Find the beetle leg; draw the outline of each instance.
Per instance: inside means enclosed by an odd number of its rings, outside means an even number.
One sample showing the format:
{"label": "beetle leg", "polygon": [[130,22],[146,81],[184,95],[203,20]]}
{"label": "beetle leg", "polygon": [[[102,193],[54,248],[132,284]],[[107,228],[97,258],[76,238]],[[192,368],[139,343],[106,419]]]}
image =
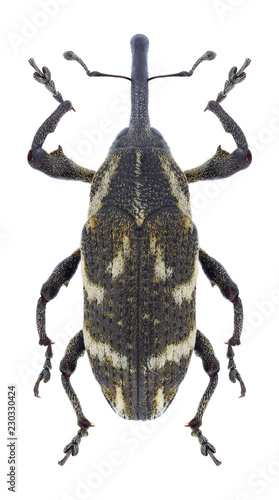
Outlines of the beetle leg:
{"label": "beetle leg", "polygon": [[63,466],[70,455],[76,456],[79,450],[79,444],[82,437],[88,435],[87,428],[94,426],[84,415],[78,398],[70,382],[70,377],[76,368],[78,358],[84,354],[85,350],[83,336],[83,332],[81,329],[70,341],[65,352],[65,355],[60,364],[60,370],[62,373],[61,377],[62,383],[66,393],[69,398],[77,417],[80,429],[77,434],[68,445],[66,445],[63,451],[67,454],[65,456],[58,464]]}
{"label": "beetle leg", "polygon": [[64,154],[61,146],[56,150],[48,154],[42,147],[47,135],[55,130],[58,123],[64,114],[73,108],[70,101],[63,101],[57,108],[47,119],[41,126],[36,133],[32,143],[31,149],[28,154],[28,161],[31,167],[36,169],[46,174],[51,177],[69,180],[82,180],[80,181],[91,183],[94,176],[95,172],[84,168],[78,165],[71,160]]}
{"label": "beetle leg", "polygon": [[241,129],[236,123],[223,109],[216,101],[210,101],[206,108],[213,112],[220,120],[226,132],[230,133],[233,137],[236,143],[237,147],[231,154],[221,149],[221,146],[218,147],[215,155],[200,166],[187,171],[184,173],[189,184],[190,183],[202,180],[211,180],[225,178],[230,176],[241,170],[247,168],[250,164],[252,160],[252,156],[245,137]]}
{"label": "beetle leg", "polygon": [[230,380],[235,383],[237,379],[241,387],[241,397],[245,396],[246,389],[242,379],[235,365],[233,347],[240,344],[240,337],[243,325],[243,310],[238,288],[236,284],[232,280],[223,266],[201,249],[199,251],[199,260],[206,275],[212,284],[218,286],[223,296],[233,303],[234,311],[234,331],[232,337],[227,341],[228,346],[227,355],[229,362],[228,367],[230,371],[229,376]]}
{"label": "beetle leg", "polygon": [[192,428],[192,435],[198,437],[201,447],[201,453],[206,456],[209,454],[216,465],[220,465],[222,463],[213,455],[216,451],[215,447],[212,445],[202,433],[199,428],[202,424],[202,418],[209,401],[213,394],[217,385],[218,381],[219,362],[215,356],[213,348],[208,339],[198,330],[197,331],[196,341],[194,350],[196,355],[201,357],[204,369],[210,378],[209,384],[204,393],[200,402],[195,416],[186,426]]}
{"label": "beetle leg", "polygon": [[34,392],[35,396],[39,397],[38,391],[40,383],[43,379],[45,383],[49,381],[50,377],[50,373],[52,352],[51,344],[54,343],[47,337],[45,326],[45,318],[46,304],[56,296],[63,284],[67,286],[76,271],[80,260],[80,251],[78,248],[75,252],[58,264],[48,279],[43,285],[41,291],[41,295],[38,301],[36,317],[37,317],[37,326],[39,337],[39,344],[42,345],[47,346],[46,355],[46,360],[43,369],[38,378],[34,387]]}

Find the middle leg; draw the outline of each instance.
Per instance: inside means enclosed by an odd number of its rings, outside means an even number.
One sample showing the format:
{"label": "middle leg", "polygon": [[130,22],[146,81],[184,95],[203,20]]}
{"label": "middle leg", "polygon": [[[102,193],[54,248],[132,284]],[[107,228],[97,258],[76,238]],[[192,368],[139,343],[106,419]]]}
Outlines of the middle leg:
{"label": "middle leg", "polygon": [[213,286],[217,284],[223,296],[228,300],[232,302],[234,309],[234,331],[232,337],[226,342],[228,345],[227,356],[229,360],[228,366],[229,370],[229,378],[234,384],[238,379],[241,389],[241,397],[245,396],[246,390],[244,383],[241,376],[236,367],[234,356],[233,346],[239,345],[243,324],[243,313],[242,302],[239,296],[239,291],[237,286],[230,277],[226,270],[220,263],[210,256],[200,248],[199,253],[199,259],[203,270]]}
{"label": "middle leg", "polygon": [[34,387],[34,393],[36,397],[39,397],[39,385],[42,380],[46,383],[50,380],[50,375],[52,352],[52,342],[47,335],[45,326],[46,322],[45,318],[46,310],[46,304],[56,296],[63,285],[67,286],[76,271],[80,261],[80,248],[57,265],[51,275],[42,287],[40,297],[37,304],[37,310],[36,314],[38,335],[39,335],[39,344],[47,347],[46,354],[46,360]]}

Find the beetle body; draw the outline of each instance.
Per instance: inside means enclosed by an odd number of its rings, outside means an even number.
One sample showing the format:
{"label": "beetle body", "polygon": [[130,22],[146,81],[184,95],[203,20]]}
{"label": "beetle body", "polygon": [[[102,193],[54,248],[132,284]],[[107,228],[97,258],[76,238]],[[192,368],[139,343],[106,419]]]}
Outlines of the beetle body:
{"label": "beetle body", "polygon": [[129,128],[120,133],[112,145],[107,158],[92,182],[88,220],[83,230],[81,248],[84,291],[84,341],[93,372],[101,386],[103,393],[114,410],[123,418],[147,420],[159,416],[170,404],[186,372],[195,343],[196,332],[195,319],[195,293],[198,258],[197,231],[191,219],[187,181],[173,158],[167,145],[160,133],[150,127],[146,107],[147,70],[145,66],[147,47],[145,38],[134,37],[131,42],[135,61],[141,56],[141,66],[134,69],[132,76],[134,80],[131,123]]}
{"label": "beetle body", "polygon": [[[34,61],[29,60],[37,72],[34,76],[40,82],[45,84],[61,104],[40,128],[34,138],[28,159],[31,166],[53,177],[80,180],[91,183],[88,217],[82,232],[81,247],[58,265],[42,288],[37,308],[37,325],[41,344],[47,346],[45,365],[36,382],[34,392],[37,397],[40,380],[49,381],[52,354],[51,343],[45,332],[45,315],[46,303],[55,297],[63,284],[68,284],[81,261],[84,295],[84,314],[83,329],[72,338],[60,364],[63,385],[76,413],[80,431],[64,449],[66,456],[59,462],[62,466],[70,455],[77,455],[79,442],[92,424],[85,418],[78,399],[69,380],[76,367],[78,359],[86,349],[92,370],[107,400],[116,413],[125,419],[138,420],[155,419],[168,408],[186,374],[193,350],[202,360],[203,366],[210,379],[195,416],[189,423],[193,435],[199,438],[202,454],[209,454],[216,464],[221,464],[214,456],[215,449],[199,431],[205,409],[217,385],[219,365],[210,342],[196,327],[196,284],[199,261],[208,278],[234,306],[234,332],[228,344],[230,380],[240,382],[242,397],[245,393],[245,387],[235,365],[233,347],[239,343],[242,326],[242,306],[237,287],[221,264],[199,248],[197,230],[192,220],[188,183],[200,180],[227,177],[248,166],[251,161],[251,154],[242,131],[218,103],[234,85],[245,78],[243,69],[251,62],[247,59],[239,72],[233,67],[229,74],[229,79],[216,101],[210,101],[207,106],[220,120],[226,131],[231,133],[238,147],[231,155],[218,147],[216,155],[199,167],[183,172],[175,162],[168,146],[161,134],[150,126],[148,111],[148,75],[147,62],[148,40],[143,34],[132,37],[131,114],[129,127],[120,132],[111,147],[104,163],[97,172],[89,171],[75,164],[65,156],[61,147],[49,155],[41,147],[48,133],[53,132],[62,115],[73,108],[69,101],[63,101],[61,94],[57,92],[48,69],[39,70]],[[84,68],[89,76],[113,76],[90,71],[81,59],[72,52],[66,52],[64,58],[77,60]],[[201,61],[214,59],[215,53],[207,52],[196,62],[191,71],[166,76],[190,76]]]}

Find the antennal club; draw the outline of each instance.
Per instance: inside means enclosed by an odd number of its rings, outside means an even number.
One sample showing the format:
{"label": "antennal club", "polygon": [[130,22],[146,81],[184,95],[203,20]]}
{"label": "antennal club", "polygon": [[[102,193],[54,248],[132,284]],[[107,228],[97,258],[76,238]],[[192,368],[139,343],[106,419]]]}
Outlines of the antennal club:
{"label": "antennal club", "polygon": [[131,78],[125,76],[108,74],[97,72],[99,71],[90,71],[87,66],[80,57],[79,57],[72,51],[68,51],[63,54],[63,55],[65,59],[71,61],[71,60],[75,60],[83,67],[86,72],[88,76],[92,77],[102,77],[100,76],[108,77],[123,78],[131,81]]}
{"label": "antennal club", "polygon": [[202,62],[207,60],[211,60],[215,59],[216,55],[216,53],[212,51],[208,51],[200,57],[195,63],[192,68],[189,72],[186,71],[182,71],[178,73],[172,74],[162,75],[156,76],[149,78],[149,81],[158,78],[172,77],[176,76],[181,77],[187,76],[188,77],[192,76],[193,73],[197,66]]}

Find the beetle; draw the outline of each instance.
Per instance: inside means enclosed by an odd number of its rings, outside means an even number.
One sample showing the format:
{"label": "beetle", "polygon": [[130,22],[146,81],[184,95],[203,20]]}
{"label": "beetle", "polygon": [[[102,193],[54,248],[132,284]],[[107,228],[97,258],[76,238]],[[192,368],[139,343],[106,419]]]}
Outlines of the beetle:
{"label": "beetle", "polygon": [[84,296],[84,315],[83,328],[70,340],[60,365],[63,386],[73,406],[80,429],[77,434],[64,449],[65,456],[58,464],[63,465],[69,456],[78,454],[81,439],[93,425],[84,415],[79,401],[70,381],[79,357],[87,352],[92,370],[109,404],[117,414],[126,419],[142,420],[153,419],[161,415],[171,403],[186,373],[193,352],[200,357],[209,382],[193,419],[186,425],[199,440],[202,454],[210,456],[216,465],[222,463],[215,457],[216,449],[199,430],[205,409],[217,385],[219,364],[210,341],[196,327],[196,286],[199,263],[212,285],[217,285],[225,298],[232,302],[234,310],[234,332],[228,342],[229,376],[232,382],[239,381],[241,388],[241,396],[245,396],[245,385],[235,365],[233,347],[240,344],[243,316],[242,304],[237,286],[221,264],[199,247],[197,230],[191,216],[189,184],[197,181],[224,178],[248,167],[252,159],[245,137],[241,129],[219,104],[230,90],[246,76],[244,70],[251,61],[247,58],[239,71],[233,66],[223,89],[215,101],[209,101],[206,108],[216,115],[226,132],[232,135],[237,147],[231,154],[218,147],[216,154],[200,166],[183,172],[174,160],[167,144],[160,132],[150,126],[148,107],[148,83],[151,79],[172,76],[190,76],[202,61],[214,59],[216,54],[210,50],[199,58],[190,71],[149,78],[147,60],[149,41],[145,35],[135,35],[131,40],[132,62],[131,78],[90,71],[83,61],[70,50],[63,55],[68,60],[76,60],[85,70],[88,76],[113,76],[131,80],[131,114],[129,126],[118,134],[110,149],[107,157],[97,172],[80,167],[67,157],[61,147],[49,154],[42,147],[47,135],[54,131],[62,116],[73,108],[71,101],[65,101],[56,89],[48,67],[40,70],[33,59],[28,60],[35,69],[34,78],[46,86],[60,104],[37,131],[28,155],[28,163],[34,168],[52,177],[79,180],[91,184],[88,217],[82,231],[80,248],[58,264],[42,288],[37,307],[37,325],[40,345],[46,346],[46,360],[34,388],[35,395],[39,397],[39,383],[50,379],[52,342],[47,336],[45,322],[46,304],[56,296],[62,286],[68,284],[81,261]]}

